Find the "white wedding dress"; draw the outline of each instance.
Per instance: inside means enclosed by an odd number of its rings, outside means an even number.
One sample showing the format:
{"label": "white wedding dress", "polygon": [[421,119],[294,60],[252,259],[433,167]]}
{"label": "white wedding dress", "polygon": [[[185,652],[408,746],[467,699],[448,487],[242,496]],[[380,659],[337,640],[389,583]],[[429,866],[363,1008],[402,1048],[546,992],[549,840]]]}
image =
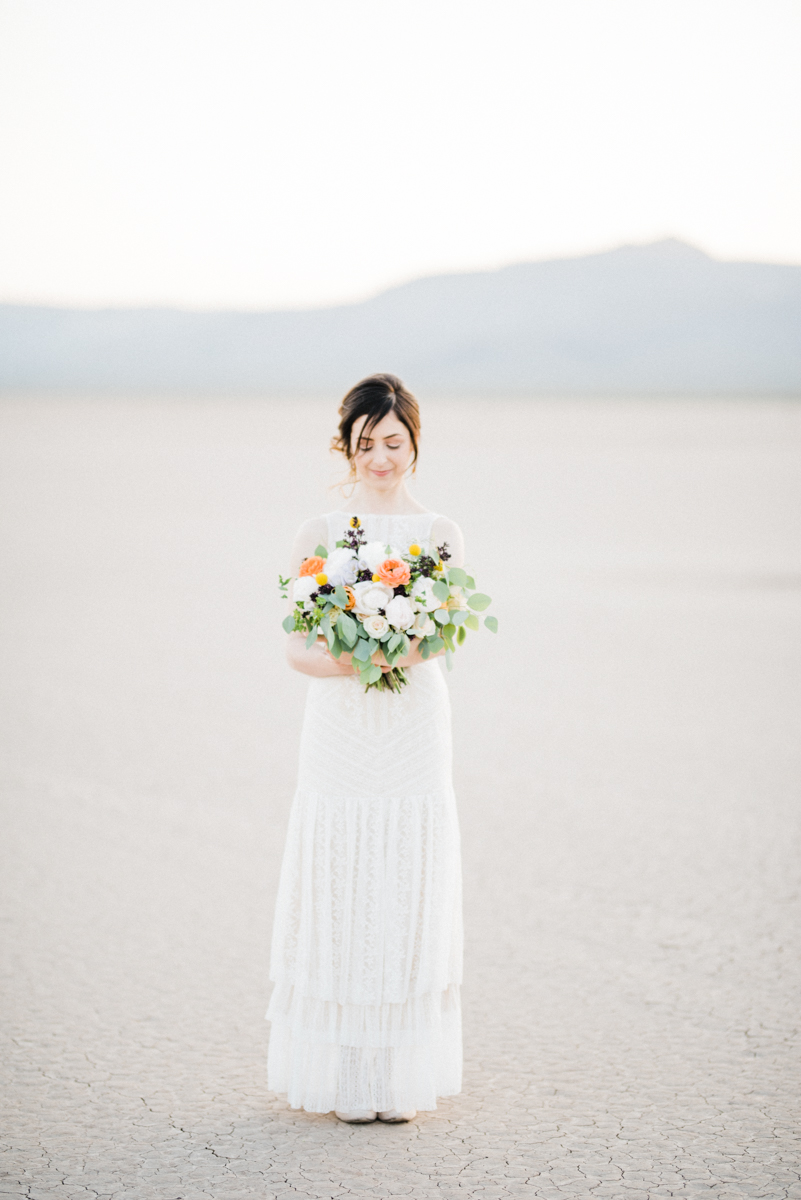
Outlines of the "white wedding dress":
{"label": "white wedding dress", "polygon": [[[291,813],[277,899],[271,958],[272,994],[267,1015],[271,1023],[267,1085],[287,1097],[291,1106],[312,1112],[435,1109],[437,1098],[460,1092],[462,1063],[460,992],[462,960],[461,875],[459,833],[453,788],[449,693],[438,661],[409,667],[408,684],[399,694],[363,688],[355,675],[310,679],[301,740],[298,787]],[[435,513],[398,516],[360,516],[368,538],[405,549],[413,542],[428,545]],[[343,536],[350,512],[327,515],[329,551]]]}

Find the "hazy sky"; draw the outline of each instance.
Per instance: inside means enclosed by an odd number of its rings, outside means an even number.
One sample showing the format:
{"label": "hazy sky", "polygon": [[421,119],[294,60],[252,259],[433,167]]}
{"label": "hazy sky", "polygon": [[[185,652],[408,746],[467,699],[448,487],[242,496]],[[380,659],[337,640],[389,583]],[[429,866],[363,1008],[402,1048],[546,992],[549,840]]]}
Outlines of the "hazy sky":
{"label": "hazy sky", "polygon": [[602,249],[624,242],[678,235],[722,257],[801,262],[801,0],[302,0],[0,0],[0,299],[84,304],[141,303],[251,307],[303,306],[355,298],[415,276]]}

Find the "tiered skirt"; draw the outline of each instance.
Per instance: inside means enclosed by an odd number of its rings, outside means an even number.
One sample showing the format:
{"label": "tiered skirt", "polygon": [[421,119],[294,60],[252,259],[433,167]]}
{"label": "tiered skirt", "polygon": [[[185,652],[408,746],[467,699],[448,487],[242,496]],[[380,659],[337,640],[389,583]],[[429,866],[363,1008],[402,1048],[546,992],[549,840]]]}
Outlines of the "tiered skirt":
{"label": "tiered skirt", "polygon": [[461,1024],[459,992],[462,966],[461,878],[458,823],[451,779],[450,711],[447,689],[436,662],[409,669],[410,683],[400,695],[363,690],[354,677],[311,680],[301,742],[299,784],[291,812],[276,909],[271,961],[274,988],[267,1015],[272,1024],[268,1064],[268,1086],[287,1095],[290,1106],[314,1112],[435,1108],[437,1099],[461,1090]]}

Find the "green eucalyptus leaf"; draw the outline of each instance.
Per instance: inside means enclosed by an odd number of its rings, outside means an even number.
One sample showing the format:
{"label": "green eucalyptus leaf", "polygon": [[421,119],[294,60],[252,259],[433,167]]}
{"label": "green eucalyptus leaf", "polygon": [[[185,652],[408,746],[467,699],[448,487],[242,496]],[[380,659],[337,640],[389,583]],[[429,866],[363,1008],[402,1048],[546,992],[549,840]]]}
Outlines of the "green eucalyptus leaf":
{"label": "green eucalyptus leaf", "polygon": [[450,615],[448,611],[443,609],[436,609],[433,614],[435,622],[440,625],[445,625],[449,623]]}
{"label": "green eucalyptus leaf", "polygon": [[491,602],[491,598],[487,595],[480,593],[476,593],[468,599],[468,604],[474,611],[482,611],[488,607]]}
{"label": "green eucalyptus leaf", "polygon": [[463,587],[468,586],[468,577],[466,573],[462,568],[456,567],[451,567],[448,572],[448,578],[450,583]]}
{"label": "green eucalyptus leaf", "polygon": [[282,626],[287,633],[294,631],[295,626],[295,622],[294,615],[289,615],[282,621]]}
{"label": "green eucalyptus leaf", "polygon": [[317,640],[318,632],[316,627],[313,627],[308,634],[306,640],[306,648],[309,649],[315,642]]}
{"label": "green eucalyptus leaf", "polygon": [[337,634],[346,646],[351,647],[355,644],[357,637],[356,622],[344,612],[337,617],[336,628]]}
{"label": "green eucalyptus leaf", "polygon": [[487,628],[494,633],[498,633],[498,621],[496,617],[492,615],[490,615],[484,618],[484,623]]}
{"label": "green eucalyptus leaf", "polygon": [[318,556],[327,559],[328,555],[328,550],[324,545],[319,544],[314,551],[314,556]]}
{"label": "green eucalyptus leaf", "polygon": [[334,598],[337,605],[343,609],[347,606],[348,600],[347,593],[342,585],[337,585],[334,592]]}
{"label": "green eucalyptus leaf", "polygon": [[450,614],[450,621],[453,625],[458,626],[462,624],[466,620],[468,615],[466,611],[462,610],[453,610]]}
{"label": "green eucalyptus leaf", "polygon": [[445,657],[447,669],[450,671],[453,669],[453,653],[452,648],[448,648],[446,651]]}
{"label": "green eucalyptus leaf", "polygon": [[457,640],[457,644],[461,645],[465,642],[466,638],[466,630],[464,625],[460,625],[457,631],[456,640]]}
{"label": "green eucalyptus leaf", "polygon": [[449,589],[447,583],[443,580],[440,579],[435,582],[432,589],[434,595],[438,600],[443,601],[447,600],[449,593]]}
{"label": "green eucalyptus leaf", "polygon": [[444,637],[448,637],[452,639],[455,635],[456,631],[456,627],[450,622],[442,628],[442,633]]}
{"label": "green eucalyptus leaf", "polygon": [[427,639],[431,652],[435,654],[439,652],[444,647],[444,642],[441,636]]}
{"label": "green eucalyptus leaf", "polygon": [[332,640],[329,647],[332,654],[336,659],[339,659],[342,653],[344,648],[342,643],[336,635],[335,635]]}
{"label": "green eucalyptus leaf", "polygon": [[465,619],[464,623],[466,627],[475,631],[479,630],[480,626],[478,617],[474,613],[470,613]]}
{"label": "green eucalyptus leaf", "polygon": [[368,641],[360,638],[357,642],[353,651],[353,658],[359,662],[365,662],[369,661],[371,654]]}
{"label": "green eucalyptus leaf", "polygon": [[425,660],[430,656],[431,652],[429,641],[427,639],[423,639],[420,643],[419,649],[421,657]]}
{"label": "green eucalyptus leaf", "polygon": [[476,586],[474,578],[468,574],[466,585],[469,589],[474,590]]}

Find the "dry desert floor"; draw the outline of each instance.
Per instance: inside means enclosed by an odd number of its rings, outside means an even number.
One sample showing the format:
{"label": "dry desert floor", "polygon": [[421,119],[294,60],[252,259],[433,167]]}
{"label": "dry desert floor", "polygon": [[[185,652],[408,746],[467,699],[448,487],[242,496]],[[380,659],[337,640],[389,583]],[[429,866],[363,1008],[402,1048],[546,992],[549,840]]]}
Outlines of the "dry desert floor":
{"label": "dry desert floor", "polygon": [[276,579],[300,519],[342,505],[327,448],[337,401],[176,398],[7,397],[0,405],[2,784],[2,1099],[0,1196],[174,1200],[409,1198],[801,1198],[799,1017],[801,661],[801,403],[766,400],[431,401],[423,405],[424,441],[416,495],[461,522],[480,585],[493,595],[502,630],[472,638],[458,656],[451,682],[465,871],[465,1091],[408,1126],[354,1126],[287,1108],[265,1085],[267,973],[271,912],[295,768],[305,680],[285,670]]}

